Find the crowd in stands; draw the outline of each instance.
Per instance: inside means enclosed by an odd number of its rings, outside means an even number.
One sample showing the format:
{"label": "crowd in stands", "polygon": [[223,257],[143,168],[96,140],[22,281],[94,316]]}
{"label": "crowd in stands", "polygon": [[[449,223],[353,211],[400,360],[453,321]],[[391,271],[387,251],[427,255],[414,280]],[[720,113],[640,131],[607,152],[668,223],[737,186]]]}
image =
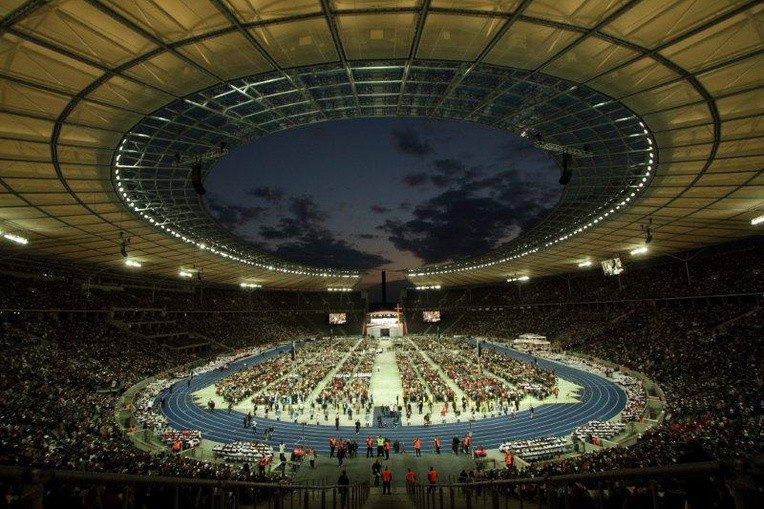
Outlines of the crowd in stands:
{"label": "crowd in stands", "polygon": [[[639,263],[626,261],[625,270],[620,276],[604,276],[599,266],[565,277],[555,277],[472,289],[447,289],[424,292],[409,292],[403,308],[420,310],[435,309],[443,310],[464,308],[508,306],[528,304],[638,300],[658,298],[756,293],[764,287],[764,271],[761,267],[761,260],[764,256],[764,248],[760,241],[756,247],[745,247],[738,250],[695,256],[690,255],[687,267],[683,261],[672,258],[651,259]],[[688,270],[690,275],[689,283],[687,276]]]}
{"label": "crowd in stands", "polygon": [[303,324],[300,315],[296,313],[280,312],[282,313],[189,313],[176,315],[181,326],[189,331],[229,347],[238,348],[249,346],[256,343],[283,343],[313,337],[316,333],[307,324]]}
{"label": "crowd in stands", "polygon": [[0,277],[0,309],[60,309],[81,310],[105,309],[108,305],[93,294],[82,288],[81,284],[75,284],[70,278],[54,277],[44,274],[37,277],[20,277],[13,274],[3,273]]}
{"label": "crowd in stands", "polygon": [[[687,443],[697,443],[714,458],[733,459],[764,452],[762,393],[764,386],[764,313],[759,302],[710,299],[660,306],[648,300],[617,307],[513,310],[511,314],[497,309],[501,303],[554,302],[554,294],[562,301],[578,301],[752,292],[763,290],[760,248],[732,258],[728,255],[690,263],[692,284],[686,285],[686,275],[673,264],[623,274],[620,290],[614,277],[603,285],[601,275],[572,279],[570,293],[567,281],[533,283],[518,292],[516,287],[474,290],[467,298],[464,290],[449,292],[448,301],[465,305],[465,316],[450,332],[510,339],[524,332],[541,332],[560,347],[611,361],[647,375],[663,389],[667,404],[666,419],[644,433],[632,448],[616,447],[531,467],[523,475],[537,475],[673,464],[683,459]],[[7,318],[0,330],[0,350],[8,368],[0,373],[0,463],[40,467],[187,476],[205,478],[248,478],[241,469],[219,464],[202,463],[172,455],[148,455],[125,440],[113,417],[119,391],[145,378],[198,358],[192,355],[168,351],[151,342],[92,318],[74,318],[67,320]],[[3,307],[14,309],[108,309],[114,306],[109,292],[86,291],[81,285],[4,277],[0,297]],[[263,309],[278,310],[324,306],[294,294],[263,294],[205,289],[203,300],[198,293],[156,292],[154,303],[168,309],[182,309],[185,304],[210,311],[231,306],[245,308],[254,302]],[[274,374],[267,383],[231,393],[232,398],[250,398],[287,373],[290,363],[281,355],[269,370],[259,369],[257,378]],[[472,374],[472,359],[426,356],[463,379]],[[427,359],[411,355],[410,371],[427,382],[433,398],[443,389],[433,389],[437,377],[426,371]],[[120,292],[123,301],[151,305],[149,290],[130,298]],[[349,373],[362,372],[368,364],[360,353]],[[485,367],[490,373],[501,374],[503,368]],[[487,382],[505,385],[506,380],[489,378]],[[474,307],[492,308],[474,312]]]}
{"label": "crowd in stands", "polygon": [[[607,449],[533,468],[523,474],[539,475],[675,464],[681,456],[687,442],[697,443],[714,458],[725,460],[741,458],[764,452],[764,428],[761,423],[763,413],[761,393],[764,388],[764,346],[760,339],[764,334],[764,309],[747,301],[735,303],[714,300],[660,308],[644,302],[603,325],[597,334],[584,340],[566,335],[557,344],[561,348],[573,347],[582,353],[605,359],[641,372],[657,383],[665,394],[667,408],[664,421],[643,434],[635,446]],[[642,391],[629,389],[638,386],[628,374],[615,372],[613,376],[628,390],[635,407],[626,407],[623,418],[628,421],[639,414],[644,395]],[[606,371],[591,361],[581,360],[589,369]]]}
{"label": "crowd in stands", "polygon": [[0,325],[0,350],[7,365],[14,368],[0,371],[0,464],[63,469],[205,478],[246,479],[241,469],[219,464],[199,462],[170,454],[149,454],[138,449],[127,439],[114,418],[121,389],[195,358],[165,351],[130,334],[100,322],[85,322],[17,321]]}

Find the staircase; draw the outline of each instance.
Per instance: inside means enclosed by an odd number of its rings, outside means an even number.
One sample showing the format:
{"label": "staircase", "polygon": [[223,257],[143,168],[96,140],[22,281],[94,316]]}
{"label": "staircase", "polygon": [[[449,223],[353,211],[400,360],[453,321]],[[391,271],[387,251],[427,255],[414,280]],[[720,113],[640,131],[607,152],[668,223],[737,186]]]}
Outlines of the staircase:
{"label": "staircase", "polygon": [[361,509],[415,509],[416,507],[407,495],[405,487],[393,487],[390,494],[382,495],[381,488],[372,487],[368,497]]}

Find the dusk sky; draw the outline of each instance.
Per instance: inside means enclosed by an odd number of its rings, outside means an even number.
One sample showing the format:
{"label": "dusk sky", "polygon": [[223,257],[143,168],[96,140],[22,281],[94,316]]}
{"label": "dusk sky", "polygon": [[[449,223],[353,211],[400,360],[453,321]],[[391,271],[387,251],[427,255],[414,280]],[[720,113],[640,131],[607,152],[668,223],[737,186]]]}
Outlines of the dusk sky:
{"label": "dusk sky", "polygon": [[403,269],[467,258],[500,246],[531,225],[560,199],[559,169],[550,155],[533,147],[529,141],[506,132],[479,125],[430,119],[369,118],[321,123],[275,133],[237,149],[221,161],[205,181],[207,208],[224,226],[247,241],[286,260],[319,267],[352,268],[370,272],[367,282],[379,282],[379,270],[388,270],[388,280],[401,279]]}

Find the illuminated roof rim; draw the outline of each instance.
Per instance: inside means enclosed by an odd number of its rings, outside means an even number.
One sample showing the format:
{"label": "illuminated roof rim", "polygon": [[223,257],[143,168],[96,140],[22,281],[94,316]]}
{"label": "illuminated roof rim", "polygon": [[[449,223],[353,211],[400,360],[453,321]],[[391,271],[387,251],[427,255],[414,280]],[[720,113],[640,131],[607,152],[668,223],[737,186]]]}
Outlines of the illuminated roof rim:
{"label": "illuminated roof rim", "polygon": [[[596,110],[600,122],[609,118],[597,108],[606,107],[613,110],[610,119],[614,131],[641,128],[640,132],[620,136],[621,146],[626,148],[628,163],[619,168],[608,167],[607,179],[600,178],[589,185],[598,191],[607,184],[612,186],[610,176],[619,171],[622,180],[634,181],[636,176],[624,174],[636,167],[647,167],[647,172],[636,190],[643,190],[652,179],[657,159],[652,135],[642,120],[632,111],[619,102],[585,86],[541,73],[484,64],[470,67],[470,79],[475,79],[482,71],[486,80],[492,78],[501,79],[496,88],[492,82],[488,87],[491,100],[485,104],[483,97],[474,105],[469,105],[469,113],[462,118],[441,108],[443,99],[436,104],[431,115],[427,114],[429,106],[413,106],[400,115],[402,105],[409,97],[432,99],[432,94],[377,93],[376,96],[397,97],[394,112],[386,102],[376,103],[372,94],[372,104],[359,106],[359,102],[367,97],[357,91],[361,87],[392,83],[391,88],[401,90],[413,83],[418,85],[428,72],[450,75],[461,85],[465,80],[458,74],[465,64],[417,60],[409,65],[420,80],[398,81],[382,74],[375,79],[364,81],[361,76],[382,70],[403,75],[403,63],[393,61],[372,61],[354,62],[347,67],[334,64],[308,67],[292,71],[292,79],[281,78],[277,70],[216,85],[173,102],[146,116],[127,132],[115,154],[113,169],[112,179],[115,190],[129,210],[167,232],[166,224],[176,224],[169,232],[184,241],[217,254],[223,252],[225,257],[239,262],[272,270],[318,276],[328,271],[337,270],[310,267],[285,261],[259,251],[241,241],[237,241],[212,218],[193,188],[189,168],[196,161],[212,160],[213,164],[203,166],[204,176],[211,170],[218,158],[226,156],[222,148],[214,148],[224,142],[227,150],[274,132],[311,123],[351,118],[383,116],[416,116],[404,114],[424,110],[423,116],[479,123],[529,137],[543,126],[544,141],[555,140],[555,133],[551,128],[549,118],[530,117],[527,123],[518,126],[507,123],[508,116],[515,118],[528,110],[533,114],[535,109],[570,96],[571,104],[567,110],[562,109],[563,117],[572,117],[589,109]],[[534,227],[509,243],[509,247],[491,251],[456,263],[409,270],[409,277],[481,268],[531,254],[583,231],[603,218],[597,218],[600,209],[608,203],[612,204],[611,210],[604,212],[606,217],[625,207],[630,202],[630,197],[618,204],[619,197],[626,193],[627,186],[622,183],[619,189],[599,201],[598,206],[582,213],[577,211],[578,221],[556,240],[556,233],[542,232],[539,240],[539,227]],[[518,84],[525,86],[537,86],[530,104],[522,104],[519,111],[513,110],[509,116],[501,114],[495,122],[481,118],[481,112],[487,107],[494,106]],[[279,115],[273,112],[273,99],[291,94],[299,96],[297,103],[278,104],[274,108],[285,108],[310,103],[311,109],[294,116]],[[197,136],[184,140],[172,139],[172,133],[162,138],[159,130],[169,125],[178,125],[189,131],[197,130],[211,136],[221,135],[214,139],[201,139]],[[321,108],[321,91],[344,87],[352,91],[354,97],[333,95],[326,102],[344,99],[348,106],[329,110]],[[228,113],[233,109],[255,103],[259,105],[256,114],[270,114],[266,124],[252,124],[248,118],[233,117]],[[142,175],[146,168],[150,171],[171,169],[173,176],[177,169],[186,174],[171,184],[170,190],[161,190],[154,174]],[[561,205],[578,208],[584,203],[591,205],[589,198],[580,202],[574,200],[564,201],[574,192],[566,192],[554,208],[544,216],[543,224],[555,219],[560,213]],[[215,115],[219,111],[222,116],[221,126],[227,121],[239,122],[247,126],[249,133],[238,125],[233,132],[216,132],[213,127],[203,126],[201,122],[217,121]],[[155,209],[152,215],[144,211],[156,200],[165,205],[172,203],[173,213],[184,218],[181,222]],[[341,80],[319,86],[311,86],[311,74],[316,82],[330,74],[343,79],[348,73],[356,76],[353,82]],[[192,216],[200,220],[203,216],[206,223],[191,229],[176,226]],[[581,119],[572,125],[575,133],[601,124]],[[644,148],[631,149],[625,140],[637,136],[648,141]],[[232,94],[247,98],[242,103],[230,102],[219,104],[215,102]],[[565,145],[574,148],[593,144],[602,152],[604,147],[598,147],[599,139],[575,140],[579,146]],[[584,102],[573,94],[582,94],[597,101],[578,110],[572,108]],[[289,87],[283,90],[273,90],[270,96],[255,87],[272,87],[287,82]],[[447,84],[431,79],[422,81],[428,86],[453,86],[453,82]],[[583,174],[566,189],[576,189],[583,187]],[[196,123],[185,120],[196,115],[209,115],[198,117]],[[356,115],[356,111],[364,108],[371,114]],[[538,91],[548,96],[537,100],[534,94]],[[277,128],[269,131],[267,125],[278,122]],[[126,182],[141,189],[125,189]],[[292,87],[295,81],[303,84],[304,88]],[[576,172],[575,160],[570,161],[571,169]],[[137,164],[125,164],[122,159],[128,159]],[[175,161],[168,163],[174,149]],[[157,143],[143,142],[147,139],[156,139]],[[178,203],[177,196],[180,192],[183,203]],[[641,161],[637,156],[641,151],[644,156]],[[614,144],[619,138],[606,140]],[[203,236],[198,235],[198,230],[204,230]],[[170,145],[156,147],[161,142]],[[351,270],[344,273],[356,276]],[[375,116],[374,111],[384,111]],[[616,129],[618,122],[624,126]],[[309,119],[303,124],[301,118]],[[596,157],[605,157],[601,152]]]}

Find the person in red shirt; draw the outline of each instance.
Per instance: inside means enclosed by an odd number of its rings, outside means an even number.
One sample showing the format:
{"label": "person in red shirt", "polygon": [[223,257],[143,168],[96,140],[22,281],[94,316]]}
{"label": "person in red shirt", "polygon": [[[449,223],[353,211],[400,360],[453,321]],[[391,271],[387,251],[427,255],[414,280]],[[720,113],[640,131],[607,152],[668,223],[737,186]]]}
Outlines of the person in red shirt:
{"label": "person in red shirt", "polygon": [[389,460],[389,453],[391,445],[390,442],[389,438],[385,438],[383,446],[386,461],[387,460]]}
{"label": "person in red shirt", "polygon": [[392,474],[388,467],[386,466],[381,475],[383,484],[382,494],[391,494],[391,484]]}
{"label": "person in red shirt", "polygon": [[436,454],[440,454],[441,441],[439,437],[440,436],[436,436],[434,440],[433,439],[433,443],[436,453]]}
{"label": "person in red shirt", "polygon": [[413,441],[413,445],[415,450],[415,456],[417,457],[421,457],[421,441],[418,437]]}
{"label": "person in red shirt", "polygon": [[374,441],[372,437],[368,436],[366,440],[366,445],[367,447],[366,458],[373,457],[373,447]]}
{"label": "person in red shirt", "polygon": [[507,451],[505,455],[505,465],[507,469],[508,469],[512,468],[513,464],[513,456],[511,452]]}
{"label": "person in red shirt", "polygon": [[333,436],[329,438],[330,455],[330,459],[334,457],[335,449],[337,444],[336,440],[337,439]]}
{"label": "person in red shirt", "polygon": [[435,493],[435,485],[437,484],[438,476],[438,472],[431,465],[427,475],[429,484],[428,493]]}
{"label": "person in red shirt", "polygon": [[417,477],[416,473],[409,468],[408,468],[405,476],[406,480],[407,491],[411,494],[414,490],[414,486],[416,482]]}
{"label": "person in red shirt", "polygon": [[464,454],[469,454],[470,452],[471,441],[471,437],[468,432],[464,437],[462,442],[463,450]]}
{"label": "person in red shirt", "polygon": [[268,464],[270,460],[269,456],[264,455],[258,462],[259,472],[260,475],[265,475],[265,471]]}

